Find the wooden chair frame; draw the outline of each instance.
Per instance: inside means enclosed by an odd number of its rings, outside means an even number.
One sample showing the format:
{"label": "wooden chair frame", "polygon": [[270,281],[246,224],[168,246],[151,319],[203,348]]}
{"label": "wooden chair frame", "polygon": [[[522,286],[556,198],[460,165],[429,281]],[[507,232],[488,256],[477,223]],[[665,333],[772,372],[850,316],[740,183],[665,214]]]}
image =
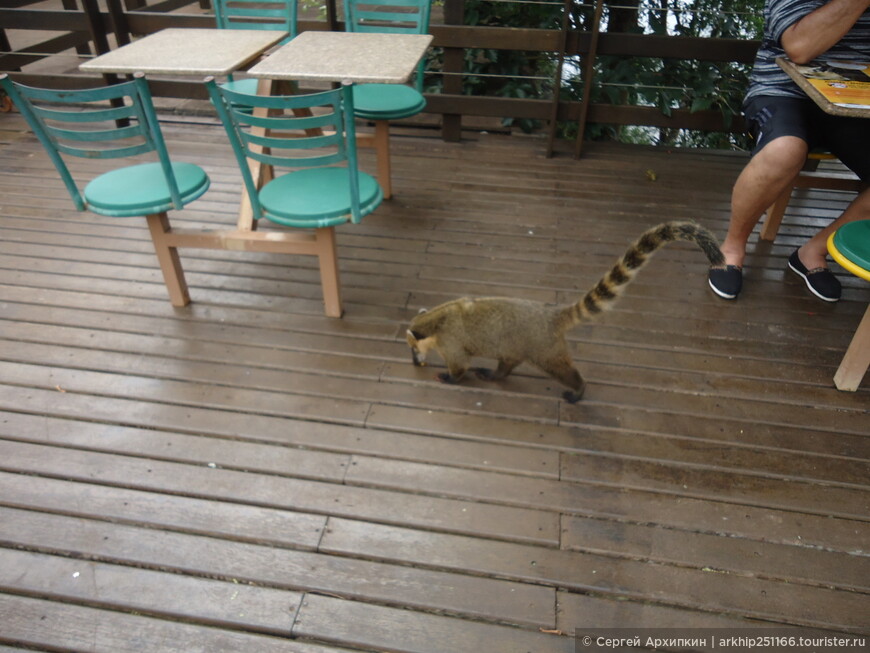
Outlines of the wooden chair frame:
{"label": "wooden chair frame", "polygon": [[[205,231],[194,229],[179,229],[172,227],[167,211],[144,213],[162,274],[172,305],[183,308],[191,299],[178,250],[182,248],[208,249],[306,255],[317,256],[319,263],[326,316],[339,318],[342,313],[341,294],[334,229],[329,227],[306,230],[258,232],[252,213],[242,211],[235,227]],[[136,93],[147,99],[132,107],[105,110],[105,117],[122,119],[136,115],[132,110],[137,107],[144,112],[145,117],[139,120],[137,130],[153,140],[130,153],[136,154],[156,150],[167,175],[167,183],[171,190],[173,208],[182,209],[184,204],[171,171],[169,159],[151,104],[146,81],[141,73],[137,73],[133,82],[87,91],[88,97],[98,94],[104,95],[106,99],[114,99],[125,94]],[[87,205],[66,165],[59,155],[49,136],[36,128],[35,133],[47,151],[79,211],[90,210],[105,215]],[[18,101],[18,105],[32,126],[35,122],[24,101]],[[0,80],[14,98],[17,91],[4,74]],[[257,178],[267,179],[271,170],[264,170]],[[99,158],[108,158],[112,150],[107,150]],[[263,91],[268,94],[272,85],[266,84]],[[70,95],[76,93],[66,91],[61,94]],[[45,91],[46,96],[56,92]]]}
{"label": "wooden chair frame", "polygon": [[793,190],[797,188],[815,188],[820,189],[861,192],[866,186],[856,177],[817,170],[821,160],[835,159],[834,155],[810,153],[803,168],[794,180],[775,201],[767,211],[759,236],[761,240],[774,242],[786,210],[790,202]]}
{"label": "wooden chair frame", "polygon": [[[346,30],[351,32],[400,33],[424,34],[428,32],[431,12],[431,0],[385,0],[381,2],[365,0],[345,0]],[[375,149],[378,180],[383,190],[385,199],[392,198],[390,139],[389,119],[371,119],[374,125],[374,134],[357,134],[357,146]],[[425,61],[425,55],[419,63],[415,74],[414,87],[422,96]]]}
{"label": "wooden chair frame", "polygon": [[[834,376],[834,383],[838,390],[856,392],[870,365],[870,306],[869,304],[859,324]],[[837,232],[828,236],[827,249],[833,259],[851,273],[870,282],[870,271],[855,261],[847,257],[837,246]]]}
{"label": "wooden chair frame", "polygon": [[[275,176],[268,149],[251,143],[247,158],[239,143],[232,143],[241,168],[243,180],[242,198],[236,229],[206,234],[177,231],[158,221],[150,222],[153,237],[170,253],[161,263],[165,274],[173,275],[177,267],[171,257],[171,251],[178,247],[195,247],[295,254],[316,256],[318,261],[326,316],[339,318],[343,313],[338,259],[334,226],[263,232],[257,231],[258,220],[263,217],[269,218],[257,200],[257,192]],[[336,159],[344,157],[351,171],[357,171],[356,140],[352,112],[352,96],[350,86],[341,86],[344,136],[316,127],[305,129],[305,136],[334,139],[340,143]],[[275,83],[267,78],[258,82],[257,100],[251,99],[253,121],[260,121],[270,116],[270,106],[276,102],[291,109],[298,118],[308,118],[316,121],[306,103],[305,96],[274,96]],[[223,89],[218,90],[213,78],[206,78],[206,85],[225,127],[231,121],[220,95],[224,94],[244,105],[239,95]],[[357,223],[362,219],[356,174],[350,174],[351,213],[345,221]],[[251,130],[256,138],[265,142],[270,138],[267,128],[255,127]]]}

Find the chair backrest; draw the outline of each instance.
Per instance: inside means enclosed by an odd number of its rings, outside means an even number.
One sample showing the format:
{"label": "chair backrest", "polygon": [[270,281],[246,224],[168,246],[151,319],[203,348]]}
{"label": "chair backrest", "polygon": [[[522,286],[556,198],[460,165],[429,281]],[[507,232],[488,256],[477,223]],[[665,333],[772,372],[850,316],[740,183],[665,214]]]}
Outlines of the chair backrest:
{"label": "chair backrest", "polygon": [[44,147],[65,184],[77,209],[84,212],[87,206],[61,154],[91,159],[108,159],[130,157],[149,152],[156,152],[166,179],[173,205],[179,209],[183,207],[177,184],[156,115],[147,81],[141,73],[137,73],[132,81],[97,88],[77,90],[55,90],[30,87],[12,81],[6,74],[0,75],[0,83]]}
{"label": "chair backrest", "polygon": [[[351,32],[398,33],[419,34],[428,34],[432,0],[345,0],[345,30]],[[416,79],[417,90],[422,92],[423,76],[425,61],[425,56],[418,65]]]}
{"label": "chair backrest", "polygon": [[239,165],[256,220],[263,216],[263,211],[248,163],[250,159],[273,166],[297,169],[344,164],[348,170],[351,201],[351,221],[357,224],[361,219],[356,140],[353,114],[352,83],[346,82],[336,89],[316,93],[281,96],[254,96],[237,93],[219,85],[210,77],[205,80],[208,91],[226,131]]}
{"label": "chair backrest", "polygon": [[218,29],[245,29],[278,30],[290,32],[285,42],[297,35],[297,5],[296,0],[213,0],[213,6]]}

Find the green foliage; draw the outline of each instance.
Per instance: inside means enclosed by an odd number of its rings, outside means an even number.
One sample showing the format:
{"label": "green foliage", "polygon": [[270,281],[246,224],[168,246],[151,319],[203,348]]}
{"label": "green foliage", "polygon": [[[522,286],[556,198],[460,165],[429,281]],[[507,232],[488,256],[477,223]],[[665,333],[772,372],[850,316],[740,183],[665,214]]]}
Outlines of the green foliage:
{"label": "green foliage", "polygon": [[[465,53],[465,62],[462,94],[517,98],[536,98],[549,95],[555,70],[555,61],[550,57],[534,52],[486,49],[467,49]],[[555,2],[495,2],[488,0],[467,0],[465,4],[465,21],[466,25],[514,27],[518,26],[547,29],[560,29],[562,5]],[[528,132],[540,127],[535,121],[508,118],[503,121],[505,125],[517,124],[523,130]]]}
{"label": "green foliage", "polygon": [[[719,110],[728,125],[739,113],[747,85],[750,66],[734,63],[630,57],[599,56],[596,60],[592,102],[658,107],[666,116],[678,109],[693,111]],[[761,33],[763,0],[606,0],[602,30],[680,36],[758,39]],[[555,56],[529,52],[494,50],[468,50],[466,56],[463,92],[467,94],[512,97],[551,98],[556,66]],[[467,0],[465,22],[470,25],[560,29],[562,4],[550,2],[495,2],[488,0]],[[717,133],[711,134],[652,128],[621,128],[611,125],[588,125],[587,138],[628,140],[632,142],[715,147],[744,147],[745,139],[738,134]],[[564,100],[579,100],[582,96],[583,84],[580,61],[566,61],[559,93]],[[592,29],[593,5],[574,2],[569,19],[574,30],[588,31]],[[519,121],[525,131],[538,127],[530,121]],[[565,125],[563,135],[570,138],[576,126]]]}

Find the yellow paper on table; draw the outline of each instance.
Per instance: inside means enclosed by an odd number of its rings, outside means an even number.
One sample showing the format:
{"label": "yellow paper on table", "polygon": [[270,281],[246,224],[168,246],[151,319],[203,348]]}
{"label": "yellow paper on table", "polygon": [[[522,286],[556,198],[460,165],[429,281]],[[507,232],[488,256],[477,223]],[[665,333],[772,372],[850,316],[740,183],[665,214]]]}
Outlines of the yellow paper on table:
{"label": "yellow paper on table", "polygon": [[870,108],[870,62],[828,60],[823,62],[814,62],[810,65],[797,67],[810,84],[828,100],[838,106],[851,107]]}
{"label": "yellow paper on table", "polygon": [[824,97],[833,103],[842,106],[857,106],[870,108],[870,82],[825,80],[815,79],[809,79],[809,82],[824,95]]}

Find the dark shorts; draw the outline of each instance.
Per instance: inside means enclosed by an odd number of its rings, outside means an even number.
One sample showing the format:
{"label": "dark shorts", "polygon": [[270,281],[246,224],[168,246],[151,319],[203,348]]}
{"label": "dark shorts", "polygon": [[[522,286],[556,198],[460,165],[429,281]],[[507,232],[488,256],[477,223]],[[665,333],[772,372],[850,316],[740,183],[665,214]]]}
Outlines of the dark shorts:
{"label": "dark shorts", "polygon": [[796,136],[807,142],[810,150],[822,149],[833,154],[865,182],[870,181],[870,119],[835,116],[822,111],[812,100],[777,96],[757,96],[748,102],[744,110],[749,130],[756,142],[753,155],[773,139],[783,136]]}

